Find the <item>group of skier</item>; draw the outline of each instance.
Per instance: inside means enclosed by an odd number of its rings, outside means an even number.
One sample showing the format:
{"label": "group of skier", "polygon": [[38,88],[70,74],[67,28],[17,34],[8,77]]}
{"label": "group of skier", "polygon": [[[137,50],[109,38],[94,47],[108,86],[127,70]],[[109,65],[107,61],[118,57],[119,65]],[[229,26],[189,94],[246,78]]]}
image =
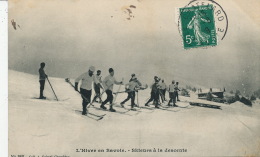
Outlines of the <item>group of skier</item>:
{"label": "group of skier", "polygon": [[159,77],[155,76],[154,78],[154,82],[151,87],[151,94],[150,98],[145,104],[145,106],[149,106],[149,103],[153,101],[155,105],[155,108],[159,108],[158,106],[160,103],[160,98],[161,96],[162,103],[167,100],[166,99],[165,97],[166,89],[169,93],[169,97],[170,99],[168,103],[168,107],[169,105],[170,107],[172,102],[174,104],[171,106],[176,106],[176,100],[179,101],[180,101],[178,97],[178,91],[180,91],[180,89],[178,87],[178,82],[175,83],[174,79],[172,82],[172,85],[171,83],[167,89],[167,85],[164,82],[164,80],[161,80]]}
{"label": "group of skier", "polygon": [[[80,89],[80,93],[82,97],[82,115],[87,114],[87,108],[88,104],[91,104],[95,102],[101,103],[100,108],[105,110],[108,109],[104,106],[109,102],[109,109],[112,113],[117,111],[113,108],[114,101],[113,103],[114,98],[113,94],[119,94],[117,93],[113,93],[113,88],[114,84],[119,85],[123,85],[123,81],[117,81],[114,76],[114,69],[109,67],[109,75],[105,77],[102,82],[101,75],[101,70],[97,70],[97,72],[94,76],[95,66],[90,66],[87,72],[84,73],[75,79],[75,85],[74,87],[76,91],[78,91],[78,87],[80,80],[81,82]],[[154,82],[151,87],[151,95],[149,99],[145,104],[145,106],[149,106],[149,103],[153,101],[155,105],[155,108],[159,108],[158,106],[160,102],[160,96],[163,104],[165,100],[166,102],[165,94],[168,90],[170,99],[169,98],[168,107],[172,102],[174,107],[177,99],[178,102],[178,93],[179,89],[178,87],[178,83],[173,80],[169,87],[159,77],[155,76],[154,78]],[[137,78],[135,74],[131,74],[131,78],[127,84],[125,84],[125,91],[128,95],[126,99],[119,104],[123,107],[126,102],[131,99],[131,109],[134,110],[134,107],[139,106],[135,102],[136,92],[147,88],[147,85],[142,87],[142,84]],[[40,81],[40,99],[44,99],[47,98],[43,96],[43,93],[45,80],[48,76],[44,72],[45,63],[41,63],[41,68],[39,69]],[[91,100],[92,90],[92,86],[93,82],[94,84],[95,95],[92,101]],[[101,97],[104,92],[106,93],[107,97],[105,101],[102,101]],[[101,89],[104,91],[101,93]]]}

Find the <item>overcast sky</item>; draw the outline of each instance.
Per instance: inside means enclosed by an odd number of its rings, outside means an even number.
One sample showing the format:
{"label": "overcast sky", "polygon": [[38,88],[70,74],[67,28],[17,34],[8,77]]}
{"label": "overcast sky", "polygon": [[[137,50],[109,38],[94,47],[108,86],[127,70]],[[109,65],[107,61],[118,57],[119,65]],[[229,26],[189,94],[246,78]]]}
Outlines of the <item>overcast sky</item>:
{"label": "overcast sky", "polygon": [[[91,64],[102,70],[103,77],[108,74],[108,68],[113,67],[116,73],[115,76],[119,80],[123,77],[127,80],[132,73],[136,73],[143,82],[151,83],[154,75],[160,76],[166,79],[166,83],[170,83],[173,78],[183,84],[190,84],[195,86],[214,87],[221,88],[224,86],[229,89],[244,89],[247,91],[259,89],[259,68],[260,30],[259,19],[260,12],[258,7],[260,2],[255,0],[247,1],[243,6],[239,1],[225,0],[220,0],[216,1],[223,7],[227,14],[229,22],[227,35],[223,41],[220,41],[218,46],[212,48],[204,49],[198,48],[190,50],[184,50],[182,46],[182,41],[175,20],[175,8],[184,6],[190,1],[180,0],[87,0],[9,0],[9,69],[12,69],[37,75],[40,62],[46,62],[46,71],[50,76],[63,78],[67,77],[74,78],[87,70]],[[131,4],[137,8],[131,8],[133,18],[128,20],[129,15],[126,10]],[[10,23],[13,18],[19,27],[15,30]],[[249,10],[255,10],[251,13]]]}

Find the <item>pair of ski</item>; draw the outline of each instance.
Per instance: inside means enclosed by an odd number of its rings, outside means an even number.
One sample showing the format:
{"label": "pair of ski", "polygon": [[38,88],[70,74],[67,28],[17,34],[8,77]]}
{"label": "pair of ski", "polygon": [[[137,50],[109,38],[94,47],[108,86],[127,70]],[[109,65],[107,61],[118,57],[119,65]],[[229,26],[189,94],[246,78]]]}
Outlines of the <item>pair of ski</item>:
{"label": "pair of ski", "polygon": [[172,110],[171,107],[167,107],[160,105],[159,104],[157,108],[155,107],[151,108],[150,105],[148,106],[143,106],[142,108],[154,110],[161,110],[173,112],[177,112],[180,110]]}
{"label": "pair of ski", "polygon": [[114,112],[110,111],[109,109],[105,109],[94,106],[92,106],[94,109],[102,111],[110,112],[118,114],[123,114],[133,116],[131,114],[127,114],[127,112],[130,112],[128,110],[124,111],[121,111],[117,110]]}
{"label": "pair of ski", "polygon": [[[46,97],[45,98],[33,97],[32,98],[32,99],[45,100],[50,101],[54,101],[54,99],[50,99]],[[70,99],[71,98],[68,98],[64,99],[59,99],[59,101],[65,101]],[[56,99],[55,102],[57,101]]]}
{"label": "pair of ski", "polygon": [[[86,113],[88,114],[84,115],[90,118],[98,121],[102,119],[103,119],[106,114],[100,115],[89,112]],[[71,83],[69,78],[66,78],[65,81],[70,84],[74,89],[76,87]],[[84,99],[89,102],[90,102],[87,98],[78,91],[77,91],[82,97]]]}
{"label": "pair of ski", "polygon": [[[89,115],[95,116],[97,117],[97,121],[98,120],[104,119],[102,118],[107,114],[102,115],[98,115],[88,112],[88,114],[86,114],[89,118]],[[109,112],[111,111],[107,110],[101,108],[95,107],[91,102],[88,107],[89,108],[91,106],[96,109],[99,110],[105,111],[109,111]],[[74,89],[76,87],[71,83],[69,78],[66,78],[65,81],[70,84]],[[82,97],[84,99],[88,102],[90,102],[90,100],[89,100],[83,95],[78,91],[77,91]],[[126,114],[126,112],[129,112],[127,111],[123,112],[121,111],[117,111],[113,113]],[[117,96],[117,93],[116,95],[113,102],[113,104]],[[121,86],[120,84],[118,91],[120,90]],[[102,96],[105,91],[103,91],[101,95]],[[122,80],[123,82],[123,79]]]}
{"label": "pair of ski", "polygon": [[[137,113],[139,112],[140,114],[141,110],[140,112],[141,108],[139,106],[138,95],[138,91],[140,90],[144,90],[148,88],[148,87],[147,83],[143,88],[142,86],[140,87],[135,89],[135,91],[137,94],[137,101],[138,105],[136,107],[140,109],[132,108],[131,109],[124,107],[126,106],[119,104],[121,105],[117,105],[117,107],[120,107],[125,109],[126,111],[127,112],[132,111],[136,111]],[[124,93],[133,92],[126,89],[125,91],[120,91],[120,89],[121,85],[120,84],[118,91],[113,93],[114,95],[115,93],[115,98],[113,102],[114,103],[118,94],[120,93]],[[123,82],[123,79],[122,80]]]}
{"label": "pair of ski", "polygon": [[[106,114],[100,115],[89,112],[88,112],[83,116],[85,116],[94,120],[99,121],[99,120],[103,119]],[[82,111],[76,110],[74,111],[77,113],[82,114]]]}
{"label": "pair of ski", "polygon": [[[128,114],[128,112],[133,111],[135,111],[130,109],[129,109],[115,103],[112,105],[117,108],[123,109],[125,111],[122,111],[117,109],[115,110],[117,111],[112,113],[123,114],[127,115],[132,116],[132,114]],[[105,109],[98,107],[97,107],[92,104],[92,106],[91,107],[97,110],[105,111],[110,112],[111,112],[109,109]],[[137,112],[141,112],[139,111],[137,110]]]}

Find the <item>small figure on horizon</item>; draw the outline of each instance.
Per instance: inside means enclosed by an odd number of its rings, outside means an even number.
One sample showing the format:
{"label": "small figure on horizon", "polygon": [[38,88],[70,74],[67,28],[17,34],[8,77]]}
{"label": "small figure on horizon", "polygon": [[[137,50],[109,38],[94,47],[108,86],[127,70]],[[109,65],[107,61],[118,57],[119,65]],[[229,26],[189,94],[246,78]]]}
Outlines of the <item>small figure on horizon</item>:
{"label": "small figure on horizon", "polygon": [[46,99],[45,95],[44,97],[43,94],[45,83],[45,79],[49,76],[46,75],[44,70],[45,64],[43,61],[40,65],[39,73],[39,77],[40,89],[40,95],[39,99]]}

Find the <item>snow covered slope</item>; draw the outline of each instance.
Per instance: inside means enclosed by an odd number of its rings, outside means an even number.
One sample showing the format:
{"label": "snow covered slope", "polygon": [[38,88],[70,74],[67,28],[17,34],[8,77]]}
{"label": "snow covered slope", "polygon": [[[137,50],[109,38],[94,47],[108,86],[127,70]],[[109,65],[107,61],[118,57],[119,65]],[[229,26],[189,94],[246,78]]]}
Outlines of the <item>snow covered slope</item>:
{"label": "snow covered slope", "polygon": [[[43,100],[31,99],[39,96],[39,89],[38,76],[28,74],[9,70],[9,155],[53,155],[79,156],[150,156],[220,156],[238,156],[260,155],[260,122],[259,109],[241,107],[233,105],[216,104],[221,106],[223,110],[199,107],[193,107],[189,109],[181,108],[175,108],[171,111],[161,110],[140,110],[140,112],[131,111],[126,114],[113,113],[90,108],[89,111],[96,114],[107,114],[102,120],[97,121],[81,115],[74,111],[81,110],[81,99],[79,94],[75,92],[73,88],[61,78],[49,78],[56,93],[59,99],[64,101],[56,101],[47,80],[44,92],[47,97],[52,100]],[[133,148],[148,149],[180,149],[188,149],[185,153],[176,152],[150,153],[141,153],[131,152]],[[139,100],[141,106],[149,97],[150,90],[139,91]],[[95,153],[77,152],[77,149],[104,149],[105,153]],[[127,152],[115,153],[106,153],[107,148],[112,149],[123,149]],[[117,100],[119,102],[126,98],[126,94],[119,94]],[[202,101],[195,98],[188,98],[180,97],[181,100],[198,101]],[[115,107],[116,110],[123,111],[120,107]],[[95,103],[96,108],[100,105]],[[127,101],[126,105],[131,103]]]}

